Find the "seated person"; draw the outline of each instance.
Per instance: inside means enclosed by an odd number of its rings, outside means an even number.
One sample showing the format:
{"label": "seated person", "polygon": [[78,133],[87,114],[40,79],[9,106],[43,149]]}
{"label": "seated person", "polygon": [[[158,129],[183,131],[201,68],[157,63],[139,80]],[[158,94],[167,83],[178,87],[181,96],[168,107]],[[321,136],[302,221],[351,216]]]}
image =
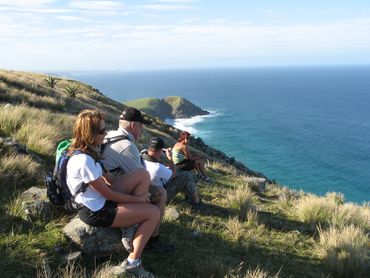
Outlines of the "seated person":
{"label": "seated person", "polygon": [[190,154],[188,146],[188,142],[190,138],[190,133],[186,131],[181,131],[180,135],[177,143],[173,146],[172,151],[173,162],[175,163],[176,167],[184,171],[190,171],[194,169],[197,171],[198,176],[206,181],[210,181],[210,178],[206,175],[203,159],[199,156],[194,156]]}
{"label": "seated person", "polygon": [[[74,137],[68,152],[70,158],[67,165],[66,176],[67,184],[76,203],[80,204],[78,215],[80,219],[88,225],[100,227],[111,227],[115,228],[128,227],[136,224],[137,228],[133,240],[133,249],[121,265],[125,272],[133,274],[136,277],[154,277],[153,274],[147,271],[142,267],[140,257],[145,246],[151,236],[157,225],[160,217],[160,210],[155,206],[148,203],[148,190],[150,182],[149,176],[146,170],[142,169],[137,170],[114,180],[110,176],[103,174],[103,169],[100,163],[101,157],[98,147],[102,143],[106,133],[106,127],[103,114],[95,110],[83,110],[77,117],[74,127]],[[83,187],[84,183],[88,187]]]}
{"label": "seated person", "polygon": [[[131,107],[126,107],[120,115],[118,129],[108,132],[105,138],[103,148],[104,165],[112,174],[118,177],[122,175],[138,169],[142,169],[145,170],[139,150],[135,143],[143,133],[144,125],[150,125],[151,121],[144,118],[142,114],[138,109]],[[161,220],[163,216],[167,199],[167,194],[166,189],[154,186],[150,186],[149,191],[151,194],[151,202],[160,209],[161,217],[146,247],[148,249],[152,249],[153,251],[169,253],[174,251],[174,246],[171,246],[167,241],[162,241],[159,235]],[[132,237],[137,226],[133,226],[122,230],[122,242],[125,248],[129,251],[132,247]],[[115,140],[120,137],[122,139]]]}
{"label": "seated person", "polygon": [[[142,156],[144,160],[145,168],[149,173],[152,185],[156,186],[163,187],[167,190],[167,202],[174,198],[178,192],[184,192],[191,200],[191,204],[196,207],[201,202],[197,193],[197,188],[193,176],[183,172],[178,173],[172,159],[171,148],[165,148],[165,143],[160,137],[153,137],[150,142],[149,147],[146,153],[144,152]],[[168,161],[168,169],[164,164],[162,160],[162,154],[164,151]]]}

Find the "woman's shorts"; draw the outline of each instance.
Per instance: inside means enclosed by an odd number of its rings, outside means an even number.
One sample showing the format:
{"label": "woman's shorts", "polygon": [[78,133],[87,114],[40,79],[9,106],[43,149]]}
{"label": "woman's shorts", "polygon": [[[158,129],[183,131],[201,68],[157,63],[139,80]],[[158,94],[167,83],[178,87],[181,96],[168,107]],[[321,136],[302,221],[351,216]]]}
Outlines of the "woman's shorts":
{"label": "woman's shorts", "polygon": [[104,207],[101,209],[95,212],[91,210],[85,206],[81,207],[78,211],[78,215],[81,220],[87,224],[91,226],[102,227],[108,227],[112,226],[114,220],[117,212],[117,203],[110,201],[106,201]]}
{"label": "woman's shorts", "polygon": [[195,167],[195,160],[192,160],[186,159],[181,162],[177,164],[176,163],[176,167],[182,170],[186,171],[190,171],[194,169]]}

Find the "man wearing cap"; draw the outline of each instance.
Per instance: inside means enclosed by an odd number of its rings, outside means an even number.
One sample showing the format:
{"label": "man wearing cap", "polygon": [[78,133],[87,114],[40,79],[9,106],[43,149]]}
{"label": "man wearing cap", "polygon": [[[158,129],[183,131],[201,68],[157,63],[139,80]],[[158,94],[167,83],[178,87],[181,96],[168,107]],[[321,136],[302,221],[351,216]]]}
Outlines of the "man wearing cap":
{"label": "man wearing cap", "polygon": [[[176,167],[172,159],[171,148],[165,148],[165,143],[160,137],[153,137],[150,142],[147,151],[142,156],[144,160],[146,168],[150,175],[152,185],[165,188],[167,192],[167,201],[171,200],[179,192],[184,192],[191,200],[191,204],[195,207],[201,208],[201,202],[198,196],[196,184],[193,175],[187,172],[177,172]],[[164,151],[168,161],[166,168],[162,160],[162,155]]]}
{"label": "man wearing cap", "polygon": [[[143,124],[148,125],[152,122],[144,118],[140,111],[132,107],[126,107],[120,116],[119,125],[118,129],[113,131],[108,132],[104,140],[103,148],[104,166],[115,176],[119,176],[139,168],[144,168],[143,162],[139,150],[135,144],[135,140],[138,140],[143,131]],[[154,186],[150,186],[151,202],[159,208],[161,212],[161,216],[163,216],[167,198],[167,194],[165,188],[159,188]],[[132,238],[135,232],[135,227],[133,227],[122,229],[122,242],[124,246],[128,251],[133,250],[132,242]],[[151,238],[148,243],[157,242],[159,237],[160,220]],[[166,251],[160,246],[159,251]]]}

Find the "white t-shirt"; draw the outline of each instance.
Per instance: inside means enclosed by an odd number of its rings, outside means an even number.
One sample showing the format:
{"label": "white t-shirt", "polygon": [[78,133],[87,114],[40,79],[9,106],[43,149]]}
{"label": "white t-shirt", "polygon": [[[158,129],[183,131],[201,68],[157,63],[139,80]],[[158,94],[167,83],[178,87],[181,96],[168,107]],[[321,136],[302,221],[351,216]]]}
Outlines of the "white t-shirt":
{"label": "white t-shirt", "polygon": [[164,184],[166,184],[171,177],[172,175],[172,170],[168,168],[161,163],[157,162],[153,162],[144,160],[146,170],[149,172],[151,180],[151,184],[157,186],[161,186],[162,188]]}
{"label": "white t-shirt", "polygon": [[[91,156],[82,153],[80,154],[76,154],[71,157],[68,162],[67,167],[66,181],[72,195],[76,193],[80,187],[80,184],[84,183],[88,183],[97,179],[102,176],[103,172],[100,164],[95,162]],[[76,202],[84,205],[93,211],[98,211],[104,206],[106,199],[98,192],[91,186],[88,186],[85,192],[79,193],[75,198]]]}

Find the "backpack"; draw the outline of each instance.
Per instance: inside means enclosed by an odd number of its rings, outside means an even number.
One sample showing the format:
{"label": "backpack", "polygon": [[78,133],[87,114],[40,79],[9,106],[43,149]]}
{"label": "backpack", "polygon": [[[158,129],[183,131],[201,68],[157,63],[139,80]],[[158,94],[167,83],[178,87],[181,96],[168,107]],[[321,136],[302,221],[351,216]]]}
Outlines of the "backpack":
{"label": "backpack", "polygon": [[75,197],[80,193],[85,192],[89,185],[85,183],[81,184],[77,192],[73,196],[71,193],[67,184],[66,179],[67,164],[71,156],[83,152],[79,151],[74,151],[72,154],[68,155],[68,149],[71,143],[70,140],[66,140],[59,143],[57,148],[56,155],[56,162],[55,167],[53,173],[50,172],[45,175],[45,183],[47,190],[47,195],[50,202],[57,206],[62,207],[67,213],[71,213],[76,212],[81,205],[75,202]]}

